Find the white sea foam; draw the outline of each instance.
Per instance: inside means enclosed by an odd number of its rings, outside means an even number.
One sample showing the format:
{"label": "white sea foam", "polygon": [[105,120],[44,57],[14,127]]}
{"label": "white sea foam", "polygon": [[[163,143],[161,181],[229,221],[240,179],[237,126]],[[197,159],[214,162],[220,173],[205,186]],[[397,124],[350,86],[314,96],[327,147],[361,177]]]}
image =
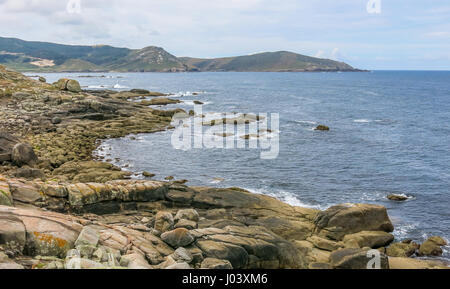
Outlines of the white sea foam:
{"label": "white sea foam", "polygon": [[309,124],[314,125],[319,124],[315,121],[301,120],[294,120],[295,123],[304,124]]}
{"label": "white sea foam", "polygon": [[244,188],[248,191],[255,194],[267,195],[275,198],[283,202],[292,206],[317,209],[323,210],[324,208],[323,206],[317,205],[308,204],[303,202],[294,194],[290,192],[284,191],[280,191],[275,193],[266,191],[261,189],[252,189]]}
{"label": "white sea foam", "polygon": [[383,192],[363,192],[362,195],[361,201],[366,201],[364,202],[370,201],[375,202],[373,201],[378,201],[384,198],[385,197],[385,193]]}
{"label": "white sea foam", "polygon": [[90,85],[88,86],[87,87],[87,88],[92,89],[101,89],[109,87],[108,85]]}
{"label": "white sea foam", "polygon": [[170,95],[170,97],[180,97],[195,96],[200,94],[204,94],[207,92],[195,92],[185,91],[181,91]]}
{"label": "white sea foam", "polygon": [[215,178],[209,182],[212,184],[217,184],[221,183],[225,181],[225,179],[221,178]]}
{"label": "white sea foam", "polygon": [[417,224],[404,224],[400,225],[396,225],[393,233],[396,239],[401,240],[402,240],[411,236],[411,232],[417,228]]}
{"label": "white sea foam", "polygon": [[371,121],[372,120],[364,119],[357,119],[353,121],[356,123],[370,123]]}
{"label": "white sea foam", "polygon": [[117,89],[124,89],[129,88],[129,87],[121,85],[118,83],[112,88]]}
{"label": "white sea foam", "polygon": [[377,96],[381,95],[377,93],[372,91],[365,91],[363,92],[369,95]]}
{"label": "white sea foam", "polygon": [[[182,100],[182,103],[186,105],[194,106],[195,105],[194,100]],[[203,105],[208,105],[212,103],[213,102],[203,102],[202,101]]]}

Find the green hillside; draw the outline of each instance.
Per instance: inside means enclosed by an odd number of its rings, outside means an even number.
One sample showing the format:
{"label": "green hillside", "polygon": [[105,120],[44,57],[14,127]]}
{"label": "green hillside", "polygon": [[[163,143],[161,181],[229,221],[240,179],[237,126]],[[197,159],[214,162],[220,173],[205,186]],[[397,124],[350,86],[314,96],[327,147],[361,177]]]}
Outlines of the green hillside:
{"label": "green hillside", "polygon": [[196,71],[359,71],[345,63],[326,59],[321,59],[284,51],[260,53],[252,55],[233,57],[210,59],[204,59],[184,57],[178,58],[159,47],[151,46],[141,49],[118,48],[105,45],[86,46],[74,45],[66,45],[42,42],[26,41],[14,38],[0,38],[0,64],[12,69],[20,71],[49,72],[105,72],[109,71],[126,72],[173,72]]}
{"label": "green hillside", "polygon": [[355,69],[348,64],[327,59],[323,59],[306,56],[289,52],[281,51],[279,52],[268,52],[245,56],[211,59],[200,59],[184,57],[185,58],[179,58],[184,61],[187,65],[195,67],[202,71],[354,71]]}

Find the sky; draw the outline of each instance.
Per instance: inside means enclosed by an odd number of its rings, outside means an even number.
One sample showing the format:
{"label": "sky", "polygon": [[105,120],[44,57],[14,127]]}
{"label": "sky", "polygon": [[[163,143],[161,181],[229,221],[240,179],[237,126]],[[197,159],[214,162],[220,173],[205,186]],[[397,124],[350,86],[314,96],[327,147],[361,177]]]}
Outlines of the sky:
{"label": "sky", "polygon": [[119,47],[140,48],[153,45],[162,47],[174,55],[206,58],[252,54],[260,52],[285,50],[312,56],[343,61],[357,68],[368,69],[450,70],[450,0],[141,0],[0,0],[0,36],[20,38],[24,40],[87,45],[105,44]]}

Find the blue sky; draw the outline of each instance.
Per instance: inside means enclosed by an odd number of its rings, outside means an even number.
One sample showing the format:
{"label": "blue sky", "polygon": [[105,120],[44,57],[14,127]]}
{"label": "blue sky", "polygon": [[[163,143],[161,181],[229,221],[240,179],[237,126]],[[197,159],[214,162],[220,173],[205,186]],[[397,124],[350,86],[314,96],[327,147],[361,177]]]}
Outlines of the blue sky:
{"label": "blue sky", "polygon": [[[68,2],[77,0],[0,0],[0,36],[70,44],[106,44],[123,47],[140,48],[151,45],[161,46],[176,56],[213,57],[251,54],[264,51],[287,50],[308,55],[345,61],[358,68],[371,69],[423,69],[450,70],[450,0],[277,0],[133,0],[80,0],[81,10],[67,8]],[[367,6],[368,1],[380,1],[382,13],[369,13]]]}

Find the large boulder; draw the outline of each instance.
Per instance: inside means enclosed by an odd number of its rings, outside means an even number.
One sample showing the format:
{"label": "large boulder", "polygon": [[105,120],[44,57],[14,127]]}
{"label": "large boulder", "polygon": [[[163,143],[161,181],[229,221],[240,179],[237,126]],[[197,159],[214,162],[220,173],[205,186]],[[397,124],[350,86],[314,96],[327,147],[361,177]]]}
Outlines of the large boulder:
{"label": "large boulder", "polygon": [[14,172],[14,176],[18,178],[33,179],[45,179],[45,175],[42,170],[34,168],[26,167],[21,167],[23,168],[19,168]]}
{"label": "large boulder", "polygon": [[383,247],[388,245],[394,240],[394,236],[389,233],[381,231],[364,231],[353,234],[346,235],[343,239],[345,246],[351,248],[362,248],[366,247],[375,248]]}
{"label": "large boulder", "polygon": [[0,163],[4,161],[11,161],[11,156],[12,150],[15,145],[20,142],[20,140],[14,136],[6,132],[0,131]]}
{"label": "large boulder", "polygon": [[180,247],[171,255],[172,258],[178,262],[182,262],[191,263],[193,260],[194,259],[192,253],[188,250],[186,248]]}
{"label": "large boulder", "polygon": [[317,214],[317,215],[314,221],[316,227],[314,232],[320,236],[336,240],[342,240],[345,235],[356,233],[363,231],[375,231],[392,232],[394,228],[390,220],[385,207],[376,205],[364,204],[341,204],[330,208]]}
{"label": "large boulder", "polygon": [[11,158],[14,164],[18,165],[16,166],[21,166],[26,165],[33,166],[37,164],[38,160],[38,158],[35,153],[33,149],[29,144],[25,143],[17,143],[13,148],[11,154]]}
{"label": "large boulder", "polygon": [[248,254],[246,250],[240,246],[223,242],[219,242],[208,240],[198,240],[197,245],[204,253],[206,257],[224,260],[228,260],[231,264],[234,269],[242,269],[246,267],[248,262],[249,258]]}
{"label": "large boulder", "polygon": [[[197,246],[203,251],[205,256],[212,258],[229,260],[235,269],[242,268],[256,269],[261,268],[268,269],[291,268],[307,268],[306,260],[292,242],[286,241],[266,228],[259,226],[227,226],[222,229],[214,228],[205,228],[190,231],[197,239]],[[246,252],[244,254],[240,247]]]}
{"label": "large boulder", "polygon": [[421,245],[420,246],[418,253],[421,256],[439,256],[443,254],[443,251],[441,247],[447,245],[447,243],[442,237],[434,236],[432,237],[431,237],[427,240]]}
{"label": "large boulder", "polygon": [[390,257],[410,257],[415,254],[418,249],[419,249],[420,245],[413,242],[409,243],[405,243],[401,242],[403,243],[395,243],[386,248],[386,254]]}
{"label": "large boulder", "polygon": [[52,84],[58,89],[68,91],[76,93],[81,92],[81,87],[78,81],[65,78],[61,78],[63,79],[60,79],[56,82]]}
{"label": "large boulder", "polygon": [[190,234],[188,230],[184,228],[179,228],[172,231],[166,232],[161,235],[161,239],[165,242],[171,246],[175,248],[183,247],[187,246],[191,244],[195,241],[194,237]]}
{"label": "large boulder", "polygon": [[192,221],[197,222],[199,221],[199,216],[198,212],[194,209],[184,209],[178,211],[174,219],[176,221],[182,220],[183,219]]}
{"label": "large boulder", "polygon": [[69,80],[66,85],[66,90],[77,93],[82,91],[79,82],[75,80]]}
{"label": "large boulder", "polygon": [[168,212],[161,211],[156,214],[154,222],[154,229],[162,233],[168,231],[172,229],[174,224],[174,220],[172,214]]}

